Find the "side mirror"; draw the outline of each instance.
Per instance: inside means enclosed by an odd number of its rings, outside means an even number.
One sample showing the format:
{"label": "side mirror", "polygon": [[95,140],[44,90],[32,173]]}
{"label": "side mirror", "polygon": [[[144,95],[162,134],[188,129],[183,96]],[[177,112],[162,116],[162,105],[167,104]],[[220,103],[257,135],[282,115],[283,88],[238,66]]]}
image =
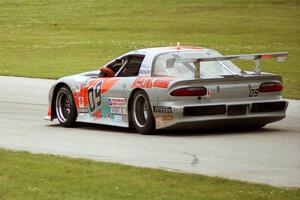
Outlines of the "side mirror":
{"label": "side mirror", "polygon": [[114,77],[115,75],[115,73],[112,69],[104,67],[102,68],[100,68],[100,72],[102,72],[100,74],[104,75],[101,77]]}

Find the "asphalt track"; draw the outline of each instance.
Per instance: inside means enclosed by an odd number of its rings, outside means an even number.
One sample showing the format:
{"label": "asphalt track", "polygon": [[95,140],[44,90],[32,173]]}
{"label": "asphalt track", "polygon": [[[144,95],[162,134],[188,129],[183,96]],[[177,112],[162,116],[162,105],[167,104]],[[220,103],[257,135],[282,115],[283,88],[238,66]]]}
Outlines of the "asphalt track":
{"label": "asphalt track", "polygon": [[0,77],[0,147],[17,150],[24,150],[35,153],[45,153],[92,159],[96,160],[122,163],[137,166],[143,166],[177,171],[203,174],[260,183],[264,183],[277,186],[300,187],[300,101],[290,100],[287,117],[285,120],[271,124],[260,130],[219,130],[213,131],[177,132],[173,131],[159,133],[159,135],[149,136],[140,135],[129,129],[98,125],[79,124],[77,128],[64,128],[59,126],[57,121],[52,122],[43,120],[47,110],[47,95],[53,80],[6,77]]}

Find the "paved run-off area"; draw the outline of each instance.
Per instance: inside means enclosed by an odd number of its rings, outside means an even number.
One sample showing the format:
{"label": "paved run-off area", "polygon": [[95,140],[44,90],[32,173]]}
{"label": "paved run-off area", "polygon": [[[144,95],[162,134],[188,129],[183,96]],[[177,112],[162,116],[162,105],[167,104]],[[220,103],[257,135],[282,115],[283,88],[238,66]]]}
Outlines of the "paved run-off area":
{"label": "paved run-off area", "polygon": [[63,128],[59,126],[57,121],[51,122],[43,120],[47,110],[47,95],[53,80],[6,77],[0,76],[0,147],[4,148],[41,153],[46,153],[86,158],[103,161],[109,161],[139,166],[144,166],[179,171],[204,174],[261,183],[265,183],[278,186],[293,186],[300,187],[300,101],[290,100],[287,117],[285,120],[271,124],[260,130],[244,131],[199,131],[191,133],[183,132],[163,132],[159,135],[149,136],[140,135],[128,129],[106,126],[81,124],[76,128]]}

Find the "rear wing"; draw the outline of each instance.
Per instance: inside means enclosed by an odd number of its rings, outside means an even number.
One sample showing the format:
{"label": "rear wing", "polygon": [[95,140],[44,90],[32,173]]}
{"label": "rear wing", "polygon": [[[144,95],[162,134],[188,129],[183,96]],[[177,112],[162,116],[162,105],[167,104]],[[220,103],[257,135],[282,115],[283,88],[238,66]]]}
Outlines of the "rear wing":
{"label": "rear wing", "polygon": [[190,63],[194,63],[194,64],[196,68],[195,73],[195,78],[201,77],[200,76],[200,64],[201,62],[214,61],[219,61],[234,60],[238,59],[245,60],[254,60],[255,62],[255,73],[258,75],[262,74],[261,73],[261,59],[276,58],[278,62],[283,62],[286,58],[288,56],[288,52],[278,52],[274,53],[269,53],[249,54],[234,55],[222,56],[215,57],[199,58],[191,59],[177,58],[171,61],[172,62]]}

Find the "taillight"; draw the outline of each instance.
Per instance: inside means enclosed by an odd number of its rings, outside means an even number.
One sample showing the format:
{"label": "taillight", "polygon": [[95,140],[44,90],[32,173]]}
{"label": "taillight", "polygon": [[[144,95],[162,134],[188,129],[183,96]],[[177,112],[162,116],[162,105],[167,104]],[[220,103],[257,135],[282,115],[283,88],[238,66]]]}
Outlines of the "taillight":
{"label": "taillight", "polygon": [[182,88],[173,90],[170,94],[172,96],[202,96],[207,95],[207,89],[204,87],[189,87],[187,88]]}
{"label": "taillight", "polygon": [[278,92],[283,90],[283,86],[279,83],[275,82],[269,82],[265,83],[262,83],[260,86],[259,91],[262,92]]}

